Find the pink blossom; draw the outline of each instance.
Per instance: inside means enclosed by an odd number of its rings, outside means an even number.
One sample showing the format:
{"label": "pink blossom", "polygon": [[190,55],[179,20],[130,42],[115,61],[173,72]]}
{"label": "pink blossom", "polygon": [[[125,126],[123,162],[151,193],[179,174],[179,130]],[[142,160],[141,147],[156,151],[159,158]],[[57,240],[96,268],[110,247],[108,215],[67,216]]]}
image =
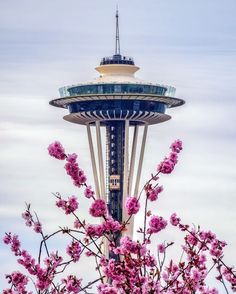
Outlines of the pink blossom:
{"label": "pink blossom", "polygon": [[163,217],[156,216],[152,216],[149,222],[149,227],[147,231],[149,234],[156,233],[164,229],[167,225],[167,221],[162,218]]}
{"label": "pink blossom", "polygon": [[66,278],[67,279],[62,279],[62,283],[65,284],[65,287],[68,292],[68,293],[72,293],[76,294],[80,292],[81,287],[81,283],[82,279],[77,279],[76,276],[71,275]]}
{"label": "pink blossom", "polygon": [[8,245],[11,245],[11,249],[13,253],[17,256],[19,256],[21,254],[20,249],[20,242],[18,238],[18,235],[13,235],[12,237],[11,233],[6,233],[3,239],[3,242]]}
{"label": "pink blossom", "polygon": [[121,283],[126,280],[126,276],[122,273],[122,268],[120,264],[113,259],[109,259],[109,260],[106,266],[103,267],[103,271],[106,276],[114,281],[114,282]]}
{"label": "pink blossom", "polygon": [[163,186],[159,186],[153,189],[151,188],[147,190],[147,196],[150,201],[154,201],[158,199],[158,195],[163,191]]}
{"label": "pink blossom", "polygon": [[37,233],[42,233],[42,226],[40,222],[35,222],[34,225],[34,231]]}
{"label": "pink blossom", "polygon": [[82,250],[79,242],[77,241],[71,241],[73,242],[69,245],[68,245],[66,250],[67,254],[71,257],[74,262],[78,261],[80,257],[81,253]]}
{"label": "pink blossom", "polygon": [[33,222],[32,216],[30,212],[31,211],[26,210],[28,211],[26,211],[23,213],[22,214],[22,218],[27,222],[25,223],[27,227],[28,225],[29,227],[32,226]]}
{"label": "pink blossom", "polygon": [[91,237],[98,237],[102,236],[105,230],[104,226],[101,224],[94,225],[88,224],[90,225],[86,225],[85,230],[87,235]]}
{"label": "pink blossom", "polygon": [[107,206],[104,200],[100,199],[97,199],[96,201],[95,199],[91,206],[89,210],[90,214],[95,217],[100,217],[106,215],[107,211]]}
{"label": "pink blossom", "polygon": [[101,294],[118,294],[118,293],[117,289],[109,284],[103,284],[105,283],[101,284],[98,287],[98,293]]}
{"label": "pink blossom", "polygon": [[93,198],[94,196],[94,191],[93,191],[91,186],[87,186],[85,189],[84,194],[86,198]]}
{"label": "pink blossom", "polygon": [[170,218],[170,222],[173,226],[177,226],[179,224],[180,220],[180,218],[176,216],[178,215],[175,213],[173,213]]}
{"label": "pink blossom", "polygon": [[178,156],[176,152],[171,152],[169,156],[169,160],[173,162],[174,166],[177,164],[178,160]]}
{"label": "pink blossom", "polygon": [[125,205],[129,216],[130,215],[135,214],[139,211],[140,207],[140,204],[137,198],[135,197],[128,197],[126,201],[126,204]]}
{"label": "pink blossom", "polygon": [[190,235],[189,233],[185,238],[187,242],[191,245],[196,246],[198,243],[198,239],[194,230],[192,230]]}
{"label": "pink blossom", "polygon": [[176,164],[178,160],[178,156],[177,153],[179,153],[182,149],[182,143],[180,140],[176,140],[170,147],[172,151],[169,156],[170,157],[166,157],[159,165],[158,164],[157,171],[164,174],[169,174],[173,171]]}
{"label": "pink blossom", "polygon": [[102,224],[105,231],[110,232],[115,232],[120,231],[122,230],[122,226],[119,222],[115,220],[110,216],[108,216],[105,222],[102,223],[104,224]]}
{"label": "pink blossom", "polygon": [[162,173],[165,174],[170,174],[173,170],[175,165],[173,161],[169,158],[165,158],[159,165],[158,164],[157,171]]}
{"label": "pink blossom", "polygon": [[74,228],[79,229],[83,226],[82,225],[78,219],[77,218],[74,222]]}
{"label": "pink blossom", "polygon": [[7,234],[7,232],[3,238],[3,242],[6,244],[10,244],[11,242],[11,233]]}
{"label": "pink blossom", "polygon": [[86,181],[87,180],[86,175],[85,175],[83,170],[80,168],[79,167],[78,163],[76,162],[77,156],[76,154],[72,154],[71,156],[70,153],[66,159],[67,163],[65,164],[65,168],[68,175],[72,178],[73,182],[74,185],[78,187],[82,186]]}
{"label": "pink blossom", "polygon": [[165,251],[165,244],[161,243],[163,244],[160,244],[157,246],[158,250],[160,253],[164,253]]}
{"label": "pink blossom", "polygon": [[201,231],[199,234],[200,239],[206,243],[210,243],[214,241],[216,239],[216,235],[210,231]]}
{"label": "pink blossom", "polygon": [[91,251],[86,251],[85,254],[87,257],[94,256],[95,256],[95,253]]}
{"label": "pink blossom", "polygon": [[170,147],[172,151],[178,153],[183,149],[182,145],[182,141],[178,139],[172,143]]}
{"label": "pink blossom", "polygon": [[69,214],[74,212],[78,207],[79,205],[76,197],[75,196],[71,196],[70,198],[69,196],[67,201],[63,199],[59,198],[56,202],[56,205],[60,208],[62,208],[65,212],[65,214]]}
{"label": "pink blossom", "polygon": [[12,289],[5,289],[4,291],[3,289],[3,294],[15,294]]}
{"label": "pink blossom", "polygon": [[73,164],[76,163],[77,157],[78,157],[77,154],[73,153],[74,154],[68,154],[67,159],[68,162]]}
{"label": "pink blossom", "polygon": [[60,160],[64,160],[66,158],[65,151],[63,147],[60,142],[56,141],[52,143],[48,146],[48,151],[51,156],[56,158]]}
{"label": "pink blossom", "polygon": [[140,247],[137,242],[133,241],[129,236],[125,236],[120,239],[120,253],[124,254],[133,253],[137,254],[139,251]]}
{"label": "pink blossom", "polygon": [[37,271],[35,259],[25,250],[22,250],[21,255],[21,257],[17,260],[19,264],[20,264],[25,267],[25,268],[30,274],[35,275],[36,275]]}
{"label": "pink blossom", "polygon": [[[8,278],[8,283],[11,284],[12,284],[13,288],[15,291],[13,292],[12,293],[27,293],[26,288],[25,288],[28,283],[28,279],[25,275],[18,271],[14,271],[12,274],[8,275],[6,275],[7,280]],[[12,292],[4,292],[6,293],[10,293]]]}

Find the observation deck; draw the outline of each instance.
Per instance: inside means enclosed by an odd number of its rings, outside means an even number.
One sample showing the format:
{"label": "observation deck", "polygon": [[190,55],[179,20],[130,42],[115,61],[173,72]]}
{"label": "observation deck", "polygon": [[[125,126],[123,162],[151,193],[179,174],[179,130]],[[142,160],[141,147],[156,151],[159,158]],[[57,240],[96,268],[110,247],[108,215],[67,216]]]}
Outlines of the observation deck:
{"label": "observation deck", "polygon": [[135,73],[140,69],[134,64],[134,59],[116,54],[111,57],[107,57],[103,58],[99,66],[95,68],[101,75],[93,81],[87,83],[70,86],[65,87],[63,97],[52,100],[49,104],[59,107],[69,109],[69,114],[63,117],[67,121],[84,125],[90,124],[94,125],[96,121],[100,121],[101,125],[106,125],[110,121],[117,120],[115,121],[130,120],[130,125],[155,124],[169,120],[171,116],[165,113],[167,108],[171,108],[179,106],[185,103],[182,99],[176,98],[169,95],[169,86],[148,83],[135,77]]}

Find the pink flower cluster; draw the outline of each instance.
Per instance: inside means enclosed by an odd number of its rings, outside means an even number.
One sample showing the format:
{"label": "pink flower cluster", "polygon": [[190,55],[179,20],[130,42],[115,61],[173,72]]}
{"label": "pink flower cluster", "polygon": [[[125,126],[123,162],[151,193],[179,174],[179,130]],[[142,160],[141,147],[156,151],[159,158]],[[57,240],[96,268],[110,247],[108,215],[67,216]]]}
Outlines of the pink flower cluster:
{"label": "pink flower cluster", "polygon": [[[224,265],[222,272],[223,276],[232,286],[233,293],[234,292],[236,292],[236,277],[233,271],[233,268],[226,268]],[[219,280],[222,280],[222,278],[220,275]]]}
{"label": "pink flower cluster", "polygon": [[26,226],[30,226],[29,227],[33,226],[34,231],[37,233],[42,233],[42,227],[41,223],[37,220],[38,221],[35,221],[30,211],[30,205],[26,205],[27,207],[26,211],[22,213],[22,217],[25,221]]}
{"label": "pink flower cluster", "polygon": [[[156,291],[159,287],[159,282],[146,276],[142,275],[143,266],[151,271],[153,271],[157,264],[155,258],[151,256],[149,252],[145,250],[141,254],[142,246],[138,242],[134,242],[128,238],[123,239],[121,247],[125,246],[127,251],[130,247],[134,253],[129,252],[126,254],[122,255],[123,257],[121,262],[114,259],[101,259],[100,264],[105,275],[107,277],[113,281],[110,287],[114,287],[117,293],[146,293],[144,294],[153,293],[161,293]],[[121,251],[125,252],[125,249],[120,248]]]}
{"label": "pink flower cluster", "polygon": [[100,284],[98,287],[98,293],[101,294],[118,294],[117,289],[109,284],[103,283],[104,284]]}
{"label": "pink flower cluster", "polygon": [[18,240],[18,235],[13,235],[12,237],[11,233],[6,233],[3,239],[3,242],[8,245],[11,245],[11,248],[12,252],[16,255],[14,256],[19,256],[21,254],[20,249],[20,244],[21,246],[19,239]]}
{"label": "pink flower cluster", "polygon": [[170,157],[166,157],[159,165],[158,164],[157,171],[164,174],[169,174],[173,171],[176,164],[178,160],[178,154],[182,149],[182,143],[180,140],[176,140],[170,147],[172,151],[169,156]]}
{"label": "pink flower cluster", "polygon": [[56,202],[57,207],[62,208],[65,212],[65,214],[69,214],[75,212],[77,209],[79,205],[76,197],[74,196],[70,196],[72,197],[68,197],[68,200],[66,200],[59,198]]}
{"label": "pink flower cluster", "polygon": [[66,251],[68,255],[72,258],[73,262],[77,262],[80,258],[81,253],[82,249],[79,242],[74,240],[73,240],[71,244],[67,246],[67,247]]}
{"label": "pink flower cluster", "polygon": [[91,186],[87,186],[85,189],[84,194],[86,198],[94,198],[94,193],[95,195],[94,191],[93,191]]}
{"label": "pink flower cluster", "polygon": [[[11,245],[11,249],[15,255],[19,257],[17,261],[20,264],[28,271],[28,273],[36,277],[36,280],[35,285],[38,290],[45,290],[49,288],[56,273],[56,269],[60,264],[62,260],[63,259],[56,254],[51,253],[48,258],[47,257],[44,261],[45,266],[46,264],[46,268],[42,268],[40,265],[36,263],[34,258],[25,250],[21,250],[20,247],[20,243],[18,239],[18,236],[14,235],[12,237],[10,233],[6,234],[3,240],[5,244]],[[15,292],[18,293],[28,293],[26,292]],[[25,278],[24,281],[26,281]]]}
{"label": "pink flower cluster", "polygon": [[75,186],[79,187],[85,184],[87,179],[87,178],[84,172],[79,166],[77,162],[77,156],[75,153],[66,155],[63,147],[60,142],[56,141],[49,145],[48,150],[50,155],[58,159],[62,160],[66,159],[67,163],[66,161],[65,168],[67,173],[72,179]]}
{"label": "pink flower cluster", "polygon": [[170,147],[173,153],[174,152],[178,153],[183,149],[182,142],[182,141],[178,139],[172,143]]}
{"label": "pink flower cluster", "polygon": [[167,225],[167,221],[162,218],[163,217],[156,216],[152,216],[149,222],[149,227],[147,231],[148,235],[149,234],[157,233],[164,229]]}
{"label": "pink flower cluster", "polygon": [[69,275],[67,278],[63,279],[62,278],[62,283],[63,283],[67,292],[62,292],[65,293],[72,293],[76,294],[80,292],[81,288],[81,279],[77,279],[76,276],[72,275]]}
{"label": "pink flower cluster", "polygon": [[[14,271],[12,274],[8,275],[6,275],[7,280],[8,278],[8,283],[12,285],[12,288],[3,291],[3,294],[18,293],[22,293],[26,294],[29,293],[33,293],[31,292],[27,292],[26,290],[26,286],[28,283],[28,279],[25,275],[18,271]],[[12,290],[13,288],[13,292]]]}
{"label": "pink flower cluster", "polygon": [[52,143],[48,146],[48,151],[51,156],[56,158],[60,160],[64,160],[66,157],[65,151],[63,147],[60,142],[56,141]]}
{"label": "pink flower cluster", "polygon": [[101,217],[106,215],[107,213],[107,206],[104,200],[100,199],[96,199],[92,204],[89,210],[90,214],[94,217]]}
{"label": "pink flower cluster", "polygon": [[144,256],[147,251],[146,245],[144,244],[143,246],[140,242],[136,242],[132,240],[129,236],[125,236],[120,239],[120,246],[113,248],[113,252],[116,254],[120,254],[125,255],[131,253],[136,254],[142,256]]}
{"label": "pink flower cluster", "polygon": [[46,290],[51,286],[52,282],[55,277],[57,268],[59,267],[62,261],[62,257],[60,255],[59,257],[57,253],[51,253],[48,257],[44,259],[45,268],[43,268],[39,265],[36,265],[36,278],[37,276],[36,286],[40,291]]}
{"label": "pink flower cluster", "polygon": [[150,185],[147,186],[145,190],[146,190],[146,195],[149,200],[152,201],[152,202],[157,200],[159,195],[163,190],[163,186],[159,186],[155,188],[151,188],[153,187]]}
{"label": "pink flower cluster", "polygon": [[87,235],[91,237],[100,237],[105,234],[116,233],[121,231],[123,227],[119,222],[115,220],[110,216],[108,216],[104,222],[100,224],[96,224],[94,225],[90,224],[86,225],[85,230]]}
{"label": "pink flower cluster", "polygon": [[180,218],[178,217],[177,217],[176,213],[173,213],[170,218],[170,222],[173,226],[177,226],[180,222]]}
{"label": "pink flower cluster", "polygon": [[164,253],[166,248],[165,246],[166,245],[162,243],[158,245],[157,248],[159,252],[160,253]]}
{"label": "pink flower cluster", "polygon": [[66,159],[67,163],[66,162],[65,167],[67,174],[72,178],[74,186],[80,187],[85,184],[87,179],[85,174],[84,173],[84,172],[79,166],[77,162],[77,155],[73,153],[74,154],[69,154]]}
{"label": "pink flower cluster", "polygon": [[138,212],[140,208],[140,204],[137,198],[135,197],[128,197],[126,201],[126,204],[125,204],[128,214],[128,215],[132,215],[137,213]]}

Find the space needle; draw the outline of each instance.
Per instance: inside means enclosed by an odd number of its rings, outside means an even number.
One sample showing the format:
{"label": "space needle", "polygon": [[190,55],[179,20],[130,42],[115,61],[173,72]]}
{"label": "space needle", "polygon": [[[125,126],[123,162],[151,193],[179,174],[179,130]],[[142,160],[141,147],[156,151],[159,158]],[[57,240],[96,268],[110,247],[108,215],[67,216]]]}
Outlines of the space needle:
{"label": "space needle", "polygon": [[[140,69],[135,64],[133,58],[127,56],[121,55],[120,48],[119,25],[119,16],[117,10],[116,15],[116,26],[115,55],[102,58],[99,66],[95,68],[99,75],[94,81],[59,88],[59,92],[61,97],[50,101],[50,105],[66,109],[70,112],[63,117],[66,121],[86,126],[95,187],[96,197],[103,199],[107,202],[110,215],[116,220],[123,223],[128,217],[125,208],[125,204],[127,196],[138,196],[147,135],[149,125],[159,124],[168,120],[172,117],[166,113],[166,109],[180,106],[184,104],[184,100],[174,97],[175,91],[174,87],[146,82],[136,78],[135,73]],[[132,237],[133,229],[133,220],[131,217],[127,233]],[[105,128],[105,138],[102,138],[101,128]],[[106,145],[101,143],[106,141]]]}

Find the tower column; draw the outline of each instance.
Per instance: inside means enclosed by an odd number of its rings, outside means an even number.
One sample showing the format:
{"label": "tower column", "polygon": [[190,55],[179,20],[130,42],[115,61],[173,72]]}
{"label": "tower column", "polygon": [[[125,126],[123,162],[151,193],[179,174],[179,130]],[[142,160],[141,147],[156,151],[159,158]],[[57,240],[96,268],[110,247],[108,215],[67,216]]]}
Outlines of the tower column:
{"label": "tower column", "polygon": [[136,182],[134,191],[134,195],[137,197],[138,197],[138,193],[140,181],[141,174],[143,162],[145,148],[147,135],[148,127],[147,123],[146,125],[145,123],[143,134],[142,143],[140,152],[140,156],[138,166],[137,174],[136,178]]}
{"label": "tower column", "polygon": [[100,121],[96,121],[96,133],[97,139],[98,157],[99,166],[100,182],[100,186],[101,190],[100,191],[102,200],[106,198],[105,187],[105,182],[104,169],[103,158],[102,147],[101,136],[101,132]]}
{"label": "tower column", "polygon": [[129,178],[128,183],[128,194],[132,196],[131,194],[132,192],[133,177],[134,173],[135,160],[136,154],[137,145],[138,133],[139,127],[137,124],[134,128],[133,140],[132,145],[131,157],[130,164]]}
{"label": "tower column", "polygon": [[101,197],[99,185],[98,175],[97,170],[95,158],[93,143],[92,138],[90,125],[88,124],[85,126],[87,127],[87,131],[89,146],[91,160],[92,164],[93,174],[94,178],[95,186],[96,197],[99,198]]}
{"label": "tower column", "polygon": [[[148,127],[148,126],[149,125],[145,124],[143,132],[142,142],[141,147],[139,159],[136,180],[134,191],[134,196],[138,197],[140,180],[141,176],[142,167],[143,163],[144,154],[146,142]],[[134,216],[133,215],[130,219],[129,223],[127,226],[127,233],[132,239],[133,235],[134,219]]]}
{"label": "tower column", "polygon": [[125,146],[125,121],[111,121],[106,124],[107,148],[107,155],[108,185],[107,189],[108,193],[108,203],[109,211],[112,217],[122,223],[123,194],[124,184],[124,168]]}
{"label": "tower column", "polygon": [[129,170],[129,120],[125,120],[125,125],[124,144],[124,161],[123,180],[123,186],[122,209],[122,217],[123,221],[127,218],[128,214],[127,216],[125,205],[126,199],[128,195],[128,188]]}

